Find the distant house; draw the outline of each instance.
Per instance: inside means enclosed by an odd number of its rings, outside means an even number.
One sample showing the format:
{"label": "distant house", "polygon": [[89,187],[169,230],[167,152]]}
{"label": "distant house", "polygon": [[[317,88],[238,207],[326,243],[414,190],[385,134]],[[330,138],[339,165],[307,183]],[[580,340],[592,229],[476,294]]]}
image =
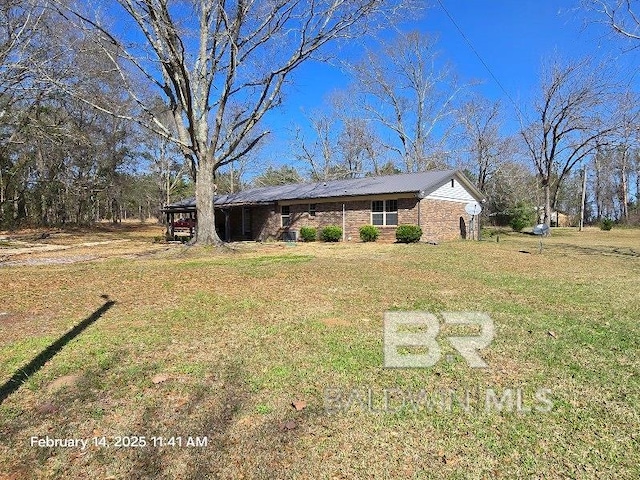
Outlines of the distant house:
{"label": "distant house", "polygon": [[[563,212],[552,209],[550,215],[550,227],[568,227],[573,226],[573,220],[570,215]],[[544,206],[537,207],[537,223],[544,223]]]}
{"label": "distant house", "polygon": [[[232,194],[216,196],[214,202],[216,209],[216,228],[220,237],[228,241],[243,240],[296,240],[301,226],[312,226],[320,229],[331,224],[343,227],[343,239],[347,241],[359,241],[359,227],[373,223],[381,229],[381,240],[394,241],[396,227],[401,224],[416,224],[422,227],[424,241],[442,241],[466,237],[470,217],[465,211],[465,205],[471,202],[482,202],[485,198],[459,170],[446,170],[363,178],[256,188]],[[188,235],[193,233],[193,227],[178,231],[172,228],[177,217],[194,219],[180,224],[192,225],[196,219],[195,198],[169,204],[164,210],[170,227],[169,236],[177,234]]]}

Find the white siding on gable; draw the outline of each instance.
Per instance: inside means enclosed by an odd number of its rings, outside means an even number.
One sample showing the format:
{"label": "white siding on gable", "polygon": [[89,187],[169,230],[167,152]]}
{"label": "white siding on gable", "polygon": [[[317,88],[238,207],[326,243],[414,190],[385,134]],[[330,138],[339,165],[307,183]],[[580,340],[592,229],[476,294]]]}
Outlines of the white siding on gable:
{"label": "white siding on gable", "polygon": [[452,179],[449,180],[426,197],[427,199],[442,200],[467,203],[477,201],[469,192],[457,179],[453,179],[453,187],[452,184]]}

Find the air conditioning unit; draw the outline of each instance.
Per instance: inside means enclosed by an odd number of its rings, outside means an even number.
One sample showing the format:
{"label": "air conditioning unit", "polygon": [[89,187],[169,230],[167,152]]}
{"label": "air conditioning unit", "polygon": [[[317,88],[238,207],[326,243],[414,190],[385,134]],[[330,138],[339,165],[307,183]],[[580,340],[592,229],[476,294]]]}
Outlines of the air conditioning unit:
{"label": "air conditioning unit", "polygon": [[288,242],[296,242],[297,240],[297,230],[287,230],[282,233],[282,240]]}

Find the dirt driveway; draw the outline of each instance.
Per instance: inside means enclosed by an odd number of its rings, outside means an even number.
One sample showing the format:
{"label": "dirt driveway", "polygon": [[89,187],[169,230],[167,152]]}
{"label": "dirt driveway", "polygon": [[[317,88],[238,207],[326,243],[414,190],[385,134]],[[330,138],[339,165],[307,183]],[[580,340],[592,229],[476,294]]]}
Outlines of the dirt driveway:
{"label": "dirt driveway", "polygon": [[145,224],[101,225],[94,228],[78,229],[49,229],[23,230],[11,232],[0,232],[0,267],[34,266],[39,265],[65,264],[90,261],[116,257],[125,258],[135,258],[156,254],[180,247],[161,243],[163,227],[159,225]]}

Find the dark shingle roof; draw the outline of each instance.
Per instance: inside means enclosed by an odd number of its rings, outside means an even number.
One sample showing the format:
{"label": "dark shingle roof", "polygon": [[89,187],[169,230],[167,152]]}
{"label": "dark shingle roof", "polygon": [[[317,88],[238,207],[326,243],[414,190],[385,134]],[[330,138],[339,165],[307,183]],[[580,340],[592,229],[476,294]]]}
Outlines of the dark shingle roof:
{"label": "dark shingle roof", "polygon": [[[403,193],[415,193],[418,197],[423,198],[454,176],[461,180],[461,176],[457,170],[434,170],[425,172],[329,181],[254,188],[231,194],[215,197],[215,206],[233,205],[262,204],[286,200],[300,200],[352,196],[358,196]],[[169,205],[169,209],[195,206],[195,199],[191,198]]]}

